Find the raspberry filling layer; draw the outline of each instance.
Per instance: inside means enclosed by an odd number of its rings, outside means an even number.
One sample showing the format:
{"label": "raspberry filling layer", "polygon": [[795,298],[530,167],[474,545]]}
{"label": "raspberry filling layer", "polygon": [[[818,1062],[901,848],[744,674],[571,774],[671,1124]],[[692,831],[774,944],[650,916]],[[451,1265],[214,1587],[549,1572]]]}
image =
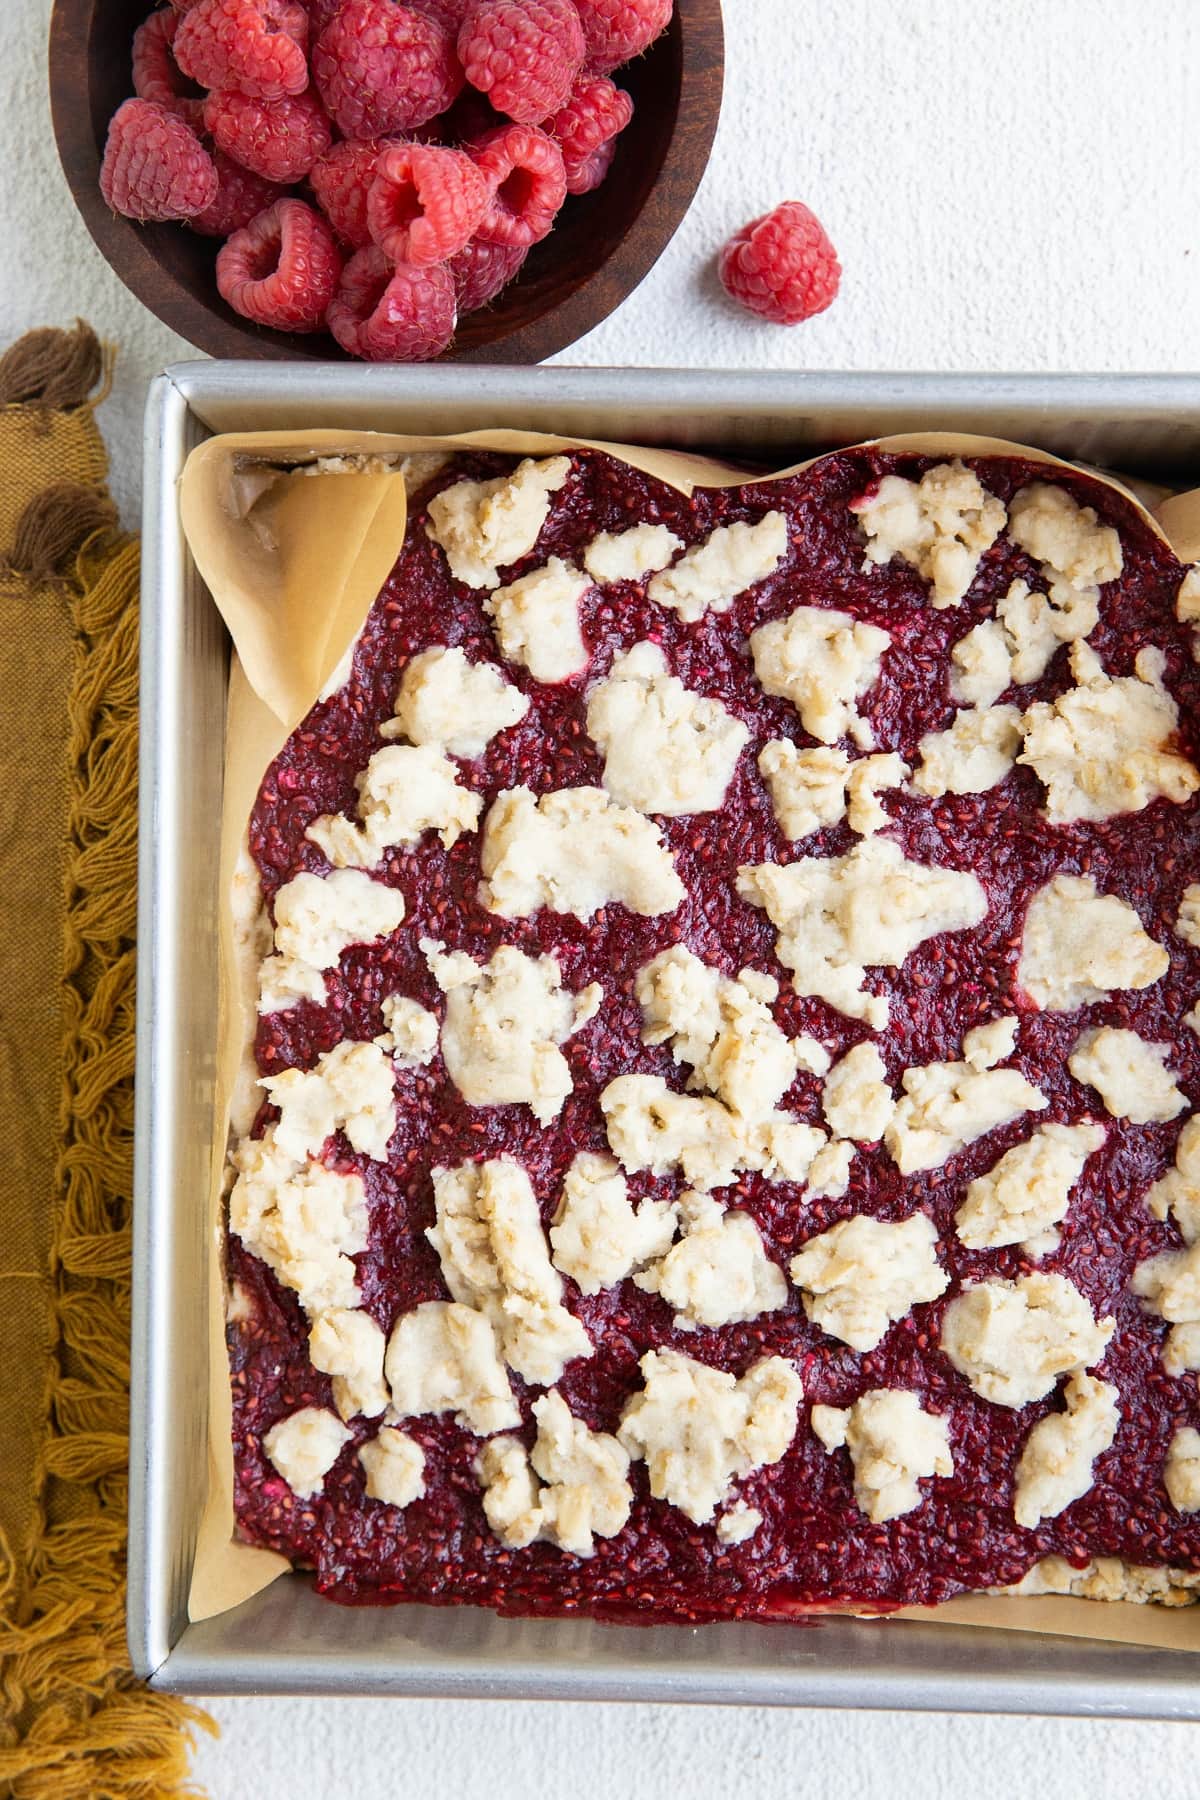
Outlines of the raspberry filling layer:
{"label": "raspberry filling layer", "polygon": [[[1050,1102],[1033,1123],[1101,1118],[1108,1134],[1075,1187],[1057,1248],[1036,1266],[1066,1275],[1117,1331],[1095,1373],[1120,1389],[1121,1426],[1086,1495],[1032,1530],[1014,1524],[1014,1470],[1033,1423],[1062,1404],[1055,1397],[1015,1410],[979,1399],[937,1346],[940,1317],[966,1280],[1017,1277],[1035,1266],[1020,1248],[967,1250],[954,1229],[967,1184],[1031,1131],[1029,1116],[985,1135],[935,1170],[902,1177],[881,1145],[859,1149],[844,1198],[811,1200],[802,1187],[745,1173],[718,1198],[751,1214],[769,1257],[784,1268],[806,1239],[857,1213],[898,1221],[921,1209],[933,1219],[949,1291],[894,1323],[875,1351],[858,1354],[808,1322],[794,1286],[783,1310],[717,1330],[679,1331],[666,1301],[627,1282],[586,1298],[567,1280],[563,1295],[595,1345],[557,1384],[573,1413],[595,1429],[614,1432],[646,1351],[669,1347],[739,1375],[764,1354],[790,1359],[805,1387],[797,1433],[783,1461],[750,1475],[737,1492],[764,1520],[745,1543],[727,1544],[648,1491],[644,1464],[634,1463],[630,1523],[584,1560],[544,1543],[508,1551],[486,1525],[474,1466],[481,1442],[443,1415],[402,1421],[425,1452],[426,1493],[402,1510],[367,1500],[356,1450],[379,1426],[360,1417],[315,1499],[298,1500],[264,1455],[262,1435],[302,1405],[332,1406],[330,1381],[308,1363],[307,1322],[294,1294],[230,1235],[227,1269],[244,1294],[228,1336],[233,1379],[236,1511],[241,1536],[315,1570],[319,1589],[345,1602],[473,1602],[508,1612],[699,1620],[736,1616],[780,1617],[825,1603],[887,1608],[1015,1582],[1044,1555],[1200,1569],[1200,1516],[1177,1513],[1164,1492],[1161,1469],[1173,1431],[1200,1422],[1195,1378],[1167,1376],[1159,1356],[1165,1328],[1129,1290],[1135,1265],[1181,1240],[1147,1211],[1145,1191],[1171,1164],[1182,1120],[1141,1126],[1110,1117],[1066,1070],[1082,1025],[1125,1026],[1171,1046],[1171,1068],[1192,1109],[1200,1102],[1200,1039],[1181,1022],[1200,993],[1200,953],[1172,933],[1182,887],[1200,866],[1200,799],[1076,826],[1049,826],[1037,776],[1019,765],[991,792],[932,800],[904,790],[887,793],[888,833],[912,860],[977,873],[990,903],[982,926],[924,942],[897,971],[870,971],[867,988],[891,997],[891,1023],[877,1041],[894,1087],[907,1066],[958,1057],[964,1032],[1003,1013],[1021,1018],[1017,1067]],[[370,1206],[370,1247],[356,1258],[364,1306],[387,1333],[403,1311],[448,1294],[425,1230],[435,1222],[431,1168],[489,1156],[513,1156],[529,1173],[547,1225],[575,1154],[608,1149],[598,1095],[615,1076],[637,1069],[685,1085],[667,1046],[645,1047],[633,979],[651,956],[678,941],[731,977],[748,964],[781,978],[774,1014],[789,1035],[816,1035],[838,1055],[871,1034],[818,999],[797,998],[776,959],[774,926],[734,892],[739,865],[845,853],[858,841],[844,821],[795,846],[780,833],[755,757],[768,738],[806,739],[790,703],[764,696],[749,659],[748,633],[802,604],[837,606],[891,633],[881,677],[860,704],[879,746],[915,763],[918,738],[949,724],[949,649],[1019,577],[1041,586],[1037,568],[1003,533],[985,554],[966,603],[938,612],[906,563],[863,570],[863,542],[848,504],[890,472],[916,478],[930,461],[861,451],[832,456],[784,482],[684,496],[598,453],[579,453],[534,550],[504,581],[557,555],[576,563],[596,533],[661,522],[686,544],[776,507],[788,518],[793,550],[785,566],[722,613],[686,625],[632,582],[589,590],[580,609],[590,668],[554,687],[502,665],[531,706],[462,776],[489,803],[501,788],[600,784],[603,760],[585,730],[586,692],[621,650],[650,637],[688,687],[719,698],[751,734],[720,811],[660,821],[688,897],[676,913],[643,919],[614,904],[586,922],[544,910],[513,921],[486,912],[478,899],[480,833],[466,832],[448,853],[430,833],[412,851],[389,851],[375,876],[403,891],[408,916],[387,941],[350,949],[326,976],[326,1006],[305,1001],[260,1019],[255,1049],[260,1074],[307,1066],[338,1042],[380,1033],[383,997],[398,990],[438,1012],[441,1000],[417,942],[431,936],[484,962],[502,942],[558,957],[565,986],[603,985],[601,1010],[563,1046],[574,1085],[557,1119],[541,1127],[526,1106],[468,1107],[441,1063],[396,1072],[397,1127],[384,1165],[334,1139],[325,1161],[362,1173]],[[508,463],[460,458],[412,503],[405,545],[359,639],[348,684],[312,710],[265,776],[250,824],[250,845],[267,902],[295,873],[329,866],[304,831],[318,814],[355,810],[355,778],[377,748],[407,659],[433,644],[462,645],[471,661],[500,662],[480,592],[457,586],[425,528],[430,495],[463,474],[496,474]],[[1162,980],[1071,1014],[1039,1012],[1015,984],[1024,912],[1030,893],[1059,872],[1082,873],[1132,905],[1172,960]],[[1197,758],[1200,674],[1173,606],[1183,569],[1120,496],[1081,475],[1052,477],[1121,531],[1125,571],[1105,592],[1090,643],[1112,675],[1127,674],[1145,644],[1166,652],[1165,682],[1180,707],[1180,749]],[[811,1403],[846,1406],[874,1387],[906,1387],[948,1420],[954,1475],[923,1483],[920,1507],[880,1526],[855,1505],[849,1457],[827,1453],[807,1425]],[[1001,501],[1047,471],[1015,458],[973,465]],[[1017,701],[1054,698],[1072,684],[1065,649]],[[801,1073],[781,1105],[819,1123],[820,1082]],[[683,1178],[630,1177],[630,1197],[678,1195]],[[527,1424],[536,1393],[511,1377]]]}

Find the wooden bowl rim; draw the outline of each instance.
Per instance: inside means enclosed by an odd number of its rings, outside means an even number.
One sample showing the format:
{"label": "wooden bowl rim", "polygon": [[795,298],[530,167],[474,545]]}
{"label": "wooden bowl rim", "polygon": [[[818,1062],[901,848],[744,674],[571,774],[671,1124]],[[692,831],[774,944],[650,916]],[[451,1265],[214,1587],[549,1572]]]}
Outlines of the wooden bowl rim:
{"label": "wooden bowl rim", "polygon": [[[537,363],[563,350],[603,322],[634,291],[667,248],[685,218],[705,171],[716,131],[723,92],[724,44],[721,0],[675,0],[679,34],[679,94],[676,119],[656,181],[629,222],[618,249],[579,284],[539,316],[489,341],[449,349],[439,361]],[[122,283],[160,320],[197,349],[220,358],[355,361],[335,348],[324,333],[310,351],[303,339],[228,320],[190,292],[158,258],[135,224],[109,211],[99,189],[100,153],[92,133],[86,44],[97,0],[54,0],[49,41],[49,83],[53,128],[65,180],[91,237]],[[621,296],[613,303],[604,293],[606,270],[610,281],[613,255],[621,259]],[[689,130],[681,133],[678,121],[687,114]]]}

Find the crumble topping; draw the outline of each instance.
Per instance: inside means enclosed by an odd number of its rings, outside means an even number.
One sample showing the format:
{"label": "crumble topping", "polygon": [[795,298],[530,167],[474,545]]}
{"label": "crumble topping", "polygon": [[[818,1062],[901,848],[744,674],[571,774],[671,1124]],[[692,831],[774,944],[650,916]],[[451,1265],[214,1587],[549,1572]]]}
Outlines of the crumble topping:
{"label": "crumble topping", "polygon": [[1057,600],[1061,589],[1087,594],[1120,575],[1124,566],[1120,537],[1115,528],[1101,524],[1093,508],[1081,505],[1062,487],[1037,481],[1022,488],[1010,503],[1008,527],[1010,537],[1039,565],[1043,576],[1050,584],[1051,597]]}
{"label": "crumble topping", "polygon": [[848,733],[861,750],[874,747],[871,725],[859,715],[855,704],[878,680],[882,656],[892,640],[887,632],[839,610],[800,606],[787,617],[764,624],[750,635],[750,646],[756,675],[765,693],[787,699],[797,709],[804,729],[823,743],[832,745]]}
{"label": "crumble topping", "polygon": [[1023,685],[1041,679],[1059,646],[1089,637],[1099,620],[1099,597],[1096,588],[1082,590],[1058,583],[1050,595],[1030,589],[1027,583],[1017,578],[997,603],[995,619],[985,620],[968,632],[953,649],[951,687],[954,697],[987,707],[1011,685]]}
{"label": "crumble topping", "polygon": [[867,1391],[847,1409],[818,1404],[811,1409],[812,1429],[828,1453],[844,1447],[849,1451],[854,1473],[854,1496],[860,1511],[874,1523],[883,1523],[916,1509],[923,1501],[919,1479],[953,1474],[954,1470],[947,1419],[923,1410],[916,1392],[878,1387]]}
{"label": "crumble topping", "polygon": [[847,781],[847,817],[851,830],[868,837],[891,823],[890,816],[879,801],[879,793],[900,788],[912,771],[896,752],[873,754],[858,758],[850,764]]}
{"label": "crumble topping", "polygon": [[914,1305],[938,1299],[950,1282],[937,1260],[936,1231],[930,1219],[920,1212],[900,1223],[888,1223],[859,1214],[810,1239],[790,1264],[791,1278],[802,1291],[805,1315],[825,1332],[860,1351],[874,1350],[894,1322],[908,1313]]}
{"label": "crumble topping", "polygon": [[374,942],[395,930],[405,917],[405,902],[398,890],[376,881],[362,871],[346,869],[322,877],[303,871],[281,887],[275,896],[274,954],[261,964],[259,1012],[283,1010],[302,997],[323,1005],[327,997],[321,971],[336,966],[343,951],[353,944]]}
{"label": "crumble topping", "polygon": [[1175,616],[1181,622],[1186,623],[1200,620],[1200,565],[1193,564],[1185,572],[1177,592],[1175,610]]}
{"label": "crumble topping", "polygon": [[488,663],[470,663],[461,648],[439,645],[416,654],[408,663],[394,702],[394,717],[380,725],[380,735],[386,739],[401,738],[415,746],[436,748],[456,757],[475,759],[482,755],[494,736],[525,718],[530,701],[506,680],[500,670]]}
{"label": "crumble topping", "polygon": [[1095,1460],[1112,1445],[1120,1421],[1118,1389],[1113,1385],[1084,1374],[1074,1373],[1064,1388],[1066,1412],[1049,1414],[1032,1427],[1017,1464],[1014,1515],[1018,1525],[1033,1530],[1046,1518],[1055,1517],[1087,1493],[1093,1484]]}
{"label": "crumble topping", "polygon": [[669,1042],[675,1062],[693,1067],[689,1086],[715,1094],[732,1110],[751,1120],[768,1116],[791,1085],[798,1068],[811,1057],[811,1041],[790,1042],[772,1016],[769,1005],[777,996],[778,986],[772,977],[747,968],[733,981],[707,965],[684,946],[675,944],[644,965],[636,975],[635,992],[643,1013],[642,1039],[648,1046]]}
{"label": "crumble topping", "polygon": [[632,1489],[628,1479],[629,1455],[614,1436],[594,1431],[573,1416],[561,1395],[553,1390],[534,1403],[533,1412],[539,1430],[531,1453],[516,1438],[495,1438],[483,1448],[475,1469],[484,1491],[484,1511],[493,1530],[509,1548],[522,1548],[540,1538],[584,1559],[594,1553],[594,1537],[612,1538],[623,1529],[632,1507]]}
{"label": "crumble topping", "polygon": [[507,660],[523,665],[535,680],[546,684],[565,681],[585,668],[590,658],[579,623],[579,602],[592,586],[591,579],[553,555],[544,567],[524,575],[510,585],[496,589],[485,598],[484,608],[492,619],[500,649]]}
{"label": "crumble topping", "polygon": [[1087,1298],[1065,1276],[1037,1271],[1013,1281],[992,1279],[970,1285],[946,1307],[939,1340],[944,1354],[981,1398],[1014,1409],[1047,1397],[1063,1374],[1082,1372],[1100,1361],[1116,1327],[1112,1317],[1096,1321]]}
{"label": "crumble topping", "polygon": [[962,1059],[974,1070],[987,1070],[1011,1056],[1015,1052],[1018,1030],[1018,1019],[1013,1015],[1004,1015],[972,1028],[965,1033],[962,1042]]}
{"label": "crumble topping", "polygon": [[298,1499],[309,1499],[321,1492],[325,1478],[351,1434],[345,1425],[327,1409],[309,1406],[300,1409],[275,1424],[263,1436],[263,1448],[269,1460]]}
{"label": "crumble topping", "polygon": [[1140,990],[1160,980],[1170,966],[1167,951],[1146,933],[1134,908],[1114,895],[1099,895],[1091,876],[1059,874],[1032,895],[1026,915],[1016,978],[1032,1000],[1044,1010],[1067,1012],[1124,990]]}
{"label": "crumble topping", "polygon": [[383,1378],[383,1366],[387,1339],[380,1326],[365,1311],[346,1308],[329,1308],[317,1316],[309,1332],[309,1359],[313,1367],[333,1377],[334,1400],[342,1420],[348,1420],[359,1414],[372,1417],[384,1412],[389,1402],[389,1394]]}
{"label": "crumble topping", "polygon": [[919,791],[935,799],[947,793],[959,794],[985,792],[1003,780],[1012,768],[1021,743],[1020,710],[1014,706],[993,706],[961,710],[947,730],[923,735],[918,746],[920,761],[912,784]]}
{"label": "crumble topping", "polygon": [[1200,1511],[1200,1432],[1190,1426],[1176,1429],[1171,1439],[1163,1469],[1163,1483],[1171,1503],[1178,1512],[1188,1514]]}
{"label": "crumble topping", "polygon": [[891,1089],[887,1082],[885,1066],[876,1045],[864,1041],[850,1050],[832,1067],[824,1081],[822,1103],[824,1117],[834,1137],[866,1143],[879,1141],[891,1117],[894,1103]]}
{"label": "crumble topping", "polygon": [[785,515],[773,510],[753,525],[741,522],[715,528],[705,540],[684,552],[677,562],[653,576],[646,590],[649,600],[673,610],[683,622],[696,622],[707,612],[725,613],[740,594],[772,574],[788,554],[788,530]]}
{"label": "crumble topping", "polygon": [[763,1522],[763,1515],[758,1509],[750,1506],[740,1498],[717,1519],[716,1534],[719,1541],[726,1546],[740,1545],[753,1537]]}
{"label": "crumble topping", "polygon": [[423,1066],[431,1061],[438,1048],[439,1026],[436,1016],[417,1002],[400,994],[386,994],[381,1004],[385,1030],[372,1041],[390,1055],[394,1066],[403,1068]]}
{"label": "crumble topping", "polygon": [[951,698],[958,703],[980,708],[989,708],[1012,683],[1012,656],[1008,638],[1003,626],[997,620],[985,620],[968,631],[952,648],[949,686]]}
{"label": "crumble topping", "polygon": [[615,803],[603,789],[585,786],[563,789],[536,797],[524,786],[502,790],[487,813],[482,842],[483,901],[489,910],[506,917],[526,917],[544,907],[586,918],[615,901],[644,916],[673,912],[687,895],[658,827],[636,810]]}
{"label": "crumble topping", "polygon": [[848,783],[851,761],[846,750],[825,746],[802,750],[791,740],[773,739],[762,748],[756,763],[767,785],[777,823],[785,836],[795,842],[839,821],[846,816]]}
{"label": "crumble topping", "polygon": [[756,1362],[740,1379],[675,1351],[650,1351],[639,1360],[645,1386],[625,1404],[618,1436],[632,1459],[646,1461],[652,1497],[669,1501],[697,1524],[706,1524],[731,1496],[734,1482],[781,1460],[794,1438],[803,1388],[792,1365],[776,1355]]}
{"label": "crumble topping", "polygon": [[378,1162],[386,1161],[388,1144],[396,1126],[393,1066],[388,1056],[373,1042],[341,1041],[329,1051],[320,1054],[312,1070],[288,1069],[275,1076],[262,1077],[260,1084],[280,1111],[274,1140],[282,1152],[298,1159],[310,1152],[318,1152],[333,1133],[341,1129],[354,1149]]}
{"label": "crumble topping", "polygon": [[259,1139],[243,1139],[231,1157],[237,1176],[228,1201],[230,1230],[274,1271],[283,1286],[294,1291],[310,1317],[330,1307],[353,1308],[359,1304],[356,1270],[351,1257],[366,1248],[368,1220],[364,1188],[359,1174],[338,1174],[313,1158],[290,1156],[277,1143],[277,1128],[271,1125]]}
{"label": "crumble topping", "polygon": [[1111,678],[1086,642],[1072,645],[1071,664],[1077,684],[1053,701],[1037,701],[1024,714],[1025,748],[1018,761],[1032,767],[1046,788],[1045,815],[1053,824],[1102,819],[1143,809],[1159,797],[1182,804],[1200,785],[1200,774],[1186,757],[1168,747],[1178,725],[1178,706],[1162,684],[1163,653],[1148,648],[1137,652],[1134,675]]}
{"label": "crumble topping", "polygon": [[1153,1216],[1163,1222],[1172,1217],[1185,1242],[1189,1246],[1200,1240],[1200,1114],[1194,1114],[1185,1122],[1176,1146],[1174,1166],[1149,1188],[1145,1201]]}
{"label": "crumble topping", "polygon": [[1162,1362],[1167,1373],[1176,1377],[1200,1368],[1200,1241],[1192,1241],[1184,1251],[1164,1253],[1146,1260],[1135,1268],[1131,1282],[1132,1290],[1143,1302],[1146,1311],[1161,1318],[1171,1326],[1162,1346]]}
{"label": "crumble topping", "polygon": [[1050,1556],[1040,1560],[1017,1585],[1000,1591],[1019,1596],[1057,1594],[1103,1602],[1125,1601],[1136,1604],[1156,1604],[1172,1607],[1194,1604],[1200,1584],[1200,1573],[1169,1567],[1151,1567],[1134,1564],[1120,1557],[1097,1557],[1079,1568],[1061,1556]]}
{"label": "crumble topping", "polygon": [[415,845],[426,830],[436,830],[444,846],[449,849],[463,832],[476,830],[483,803],[481,796],[460,784],[456,765],[436,747],[393,744],[375,753],[357,781],[360,825],[341,813],[321,815],[312,822],[305,833],[336,869],[376,869],[389,848]]}
{"label": "crumble topping", "polygon": [[636,1208],[629,1199],[626,1180],[614,1158],[585,1151],[575,1156],[564,1180],[563,1192],[549,1232],[554,1266],[574,1280],[584,1294],[592,1295],[616,1284],[667,1253],[674,1238],[678,1215],[677,1203],[644,1198]]}
{"label": "crumble topping", "polygon": [[766,1256],[757,1226],[744,1211],[726,1211],[709,1196],[685,1190],[678,1205],[684,1224],[684,1237],[660,1259],[632,1278],[644,1292],[659,1293],[675,1313],[675,1326],[681,1330],[714,1329],[777,1311],[787,1303],[788,1287],[783,1271]]}
{"label": "crumble topping", "polygon": [[1188,1104],[1166,1064],[1170,1045],[1145,1041],[1136,1031],[1103,1027],[1085,1031],[1078,1039],[1068,1059],[1069,1072],[1081,1083],[1092,1085],[1100,1095],[1108,1112],[1114,1117],[1127,1119],[1137,1124],[1171,1120]]}
{"label": "crumble topping", "polygon": [[739,897],[765,909],[778,932],[776,954],[791,973],[796,994],[817,996],[848,1016],[864,1020],[875,1030],[884,1029],[890,1016],[887,997],[864,992],[867,966],[898,968],[916,947],[930,937],[980,924],[987,911],[987,898],[976,876],[907,860],[898,844],[885,838],[867,838],[844,857],[804,858],[788,865],[764,864],[740,868],[737,881]]}
{"label": "crumble topping", "polygon": [[375,1437],[359,1446],[358,1456],[365,1475],[365,1489],[367,1497],[396,1508],[403,1508],[425,1494],[425,1455],[420,1445],[398,1427],[384,1426]]}
{"label": "crumble topping", "polygon": [[1185,942],[1194,947],[1200,947],[1200,884],[1192,883],[1185,888],[1181,897],[1174,929],[1176,934]]}
{"label": "crumble topping", "polygon": [[619,533],[600,532],[594,537],[583,553],[582,564],[594,581],[600,584],[639,580],[666,567],[682,547],[681,541],[664,525],[639,524]]}
{"label": "crumble topping", "polygon": [[981,1249],[1019,1244],[1035,1261],[1057,1247],[1060,1238],[1055,1228],[1067,1213],[1073,1188],[1081,1176],[1088,1157],[1106,1141],[1104,1128],[1095,1124],[1066,1125],[1052,1122],[1037,1129],[1027,1140],[1006,1151],[987,1173],[972,1180],[956,1216],[957,1235],[968,1248]]}
{"label": "crumble topping", "polygon": [[462,1096],[472,1107],[526,1103],[543,1126],[558,1115],[573,1084],[567,1061],[558,1047],[597,1012],[603,996],[597,983],[576,994],[562,988],[558,960],[550,954],[534,959],[513,946],[500,946],[483,967],[465,952],[446,954],[442,943],[422,938],[421,946],[434,979],[447,998],[440,1043],[448,1074]]}
{"label": "crumble topping", "polygon": [[455,1302],[429,1301],[400,1316],[391,1332],[385,1356],[385,1373],[391,1394],[393,1411],[399,1419],[431,1413],[451,1412],[461,1427],[482,1437],[520,1424],[520,1414],[500,1357],[493,1328],[487,1317],[472,1306]]}
{"label": "crumble topping", "polygon": [[748,728],[718,701],[689,690],[668,668],[664,654],[657,644],[645,640],[614,660],[609,676],[589,692],[586,729],[605,757],[603,785],[616,801],[644,812],[671,816],[718,811],[748,736]]}
{"label": "crumble topping", "polygon": [[866,536],[864,572],[901,556],[930,586],[930,604],[939,610],[960,603],[970,587],[983,556],[1005,527],[1004,503],[984,489],[975,473],[957,461],[928,469],[916,483],[896,475],[885,476],[871,494],[850,504]]}
{"label": "crumble topping", "polygon": [[964,1061],[937,1062],[904,1070],[900,1079],[903,1090],[884,1132],[885,1143],[900,1172],[905,1175],[940,1167],[973,1141],[1029,1111],[1045,1110],[1047,1098],[1017,1070],[992,1067],[993,1060],[1012,1053],[1008,1019],[995,1023],[1004,1027],[1003,1033],[985,1027],[963,1038]]}
{"label": "crumble topping", "polygon": [[826,1134],[784,1111],[751,1118],[735,1114],[713,1096],[675,1093],[660,1076],[633,1074],[617,1077],[606,1086],[600,1097],[610,1148],[628,1172],[663,1175],[678,1167],[689,1185],[704,1191],[730,1184],[740,1170],[757,1170],[773,1180],[809,1183],[810,1196],[843,1191],[841,1161],[829,1161]]}
{"label": "crumble topping", "polygon": [[490,589],[499,586],[499,570],[518,561],[534,548],[550,509],[550,496],[567,482],[572,467],[568,457],[560,456],[540,461],[525,458],[511,474],[485,480],[460,480],[429,500],[428,536],[443,549],[455,580],[472,587]]}

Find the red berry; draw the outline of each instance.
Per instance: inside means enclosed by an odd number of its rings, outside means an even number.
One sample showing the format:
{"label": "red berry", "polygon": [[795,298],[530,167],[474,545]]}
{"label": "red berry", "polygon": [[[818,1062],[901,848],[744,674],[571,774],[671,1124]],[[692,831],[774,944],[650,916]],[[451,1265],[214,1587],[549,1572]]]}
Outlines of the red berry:
{"label": "red berry", "polygon": [[461,150],[415,144],[402,144],[384,150],[378,159],[375,176],[367,196],[367,219],[372,238],[392,262],[422,267],[443,261],[460,251],[472,238],[492,198],[488,182],[470,157]]}
{"label": "red berry", "polygon": [[332,118],[345,138],[367,139],[413,128],[445,111],[462,87],[463,75],[448,32],[423,12],[393,0],[346,0],[319,36],[312,53],[312,77]]}
{"label": "red berry", "polygon": [[[568,192],[577,194],[588,191],[602,180],[612,159],[617,135],[628,125],[633,113],[633,103],[628,94],[604,77],[584,75],[575,83],[566,106],[543,122],[543,127],[558,143],[562,152]],[[602,148],[608,150],[607,160],[597,157]]]}
{"label": "red berry", "polygon": [[372,242],[367,216],[367,198],[381,151],[392,141],[385,138],[363,141],[349,140],[336,144],[312,165],[308,177],[316,201],[339,236],[354,248],[363,248]]}
{"label": "red berry", "polygon": [[171,48],[180,22],[179,15],[168,5],[151,14],[138,28],[133,37],[132,71],[135,94],[140,98],[157,103],[195,127],[201,123],[202,97],[188,90],[190,85],[175,61]]}
{"label": "red berry", "polygon": [[313,42],[331,20],[342,4],[344,0],[307,0],[310,25],[310,38]]}
{"label": "red berry", "polygon": [[278,184],[270,182],[235,162],[217,148],[211,154],[219,180],[217,195],[211,205],[188,222],[191,229],[203,235],[224,239],[239,230],[285,195],[286,190]]}
{"label": "red berry", "polygon": [[528,254],[527,248],[519,245],[497,243],[475,238],[447,262],[447,267],[454,281],[459,314],[464,315],[482,307],[492,300],[518,273]]}
{"label": "red berry", "polygon": [[586,59],[589,72],[607,74],[621,64],[645,51],[664,31],[672,16],[674,0],[575,0],[586,42]]}
{"label": "red berry", "polygon": [[487,95],[496,109],[521,123],[535,123],[565,106],[573,82],[583,65],[585,46],[579,16],[571,0],[472,0],[458,37],[458,50],[468,82]]}
{"label": "red berry", "polygon": [[289,184],[301,179],[331,144],[331,129],[317,99],[311,91],[269,102],[232,91],[212,93],[205,104],[204,122],[218,148],[249,169],[271,181]]}
{"label": "red berry", "polygon": [[803,203],[788,201],[744,227],[720,250],[719,275],[728,294],[749,310],[776,323],[793,324],[820,313],[830,305],[838,292],[841,270],[834,247],[814,214]]}
{"label": "red berry", "polygon": [[216,265],[217,285],[222,296],[235,311],[261,325],[285,331],[306,333],[321,329],[341,273],[341,260],[330,226],[310,207],[299,200],[282,199],[232,235],[218,253]]}
{"label": "red berry", "polygon": [[105,201],[114,211],[139,221],[189,219],[201,213],[215,200],[219,180],[211,156],[185,121],[155,102],[137,98],[125,101],[110,122],[100,174],[100,186]]}
{"label": "red berry", "polygon": [[339,344],[350,354],[370,361],[424,361],[439,355],[451,341],[456,323],[454,284],[445,264],[417,270],[406,264],[394,268],[376,245],[357,252],[346,265],[338,291],[328,310],[328,327]]}
{"label": "red berry", "polygon": [[513,124],[489,133],[468,148],[492,189],[492,198],[476,233],[482,239],[526,248],[546,237],[567,193],[562,154],[554,140],[533,125]]}
{"label": "red berry", "polygon": [[452,39],[456,39],[470,0],[406,0],[416,10],[422,12],[435,21]]}
{"label": "red berry", "polygon": [[176,59],[183,71],[208,89],[235,89],[244,94],[268,101],[303,92],[308,82],[306,51],[309,20],[304,8],[291,0],[201,0],[180,21],[174,45]]}

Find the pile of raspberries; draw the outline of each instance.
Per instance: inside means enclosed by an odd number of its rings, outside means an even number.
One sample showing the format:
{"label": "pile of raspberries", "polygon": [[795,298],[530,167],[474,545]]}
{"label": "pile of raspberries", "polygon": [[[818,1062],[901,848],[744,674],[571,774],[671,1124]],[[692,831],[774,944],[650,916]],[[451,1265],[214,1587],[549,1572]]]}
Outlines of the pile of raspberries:
{"label": "pile of raspberries", "polygon": [[346,353],[372,361],[426,361],[449,346],[459,317],[487,304],[516,276],[531,246],[549,234],[567,194],[584,194],[603,181],[634,105],[609,75],[654,42],[670,20],[674,0],[174,0],[149,16],[133,37],[133,97],[111,120],[100,177],[103,196],[112,209],[138,221],[173,220],[223,242],[215,263],[218,291],[235,311],[258,324],[287,332],[330,332]]}

